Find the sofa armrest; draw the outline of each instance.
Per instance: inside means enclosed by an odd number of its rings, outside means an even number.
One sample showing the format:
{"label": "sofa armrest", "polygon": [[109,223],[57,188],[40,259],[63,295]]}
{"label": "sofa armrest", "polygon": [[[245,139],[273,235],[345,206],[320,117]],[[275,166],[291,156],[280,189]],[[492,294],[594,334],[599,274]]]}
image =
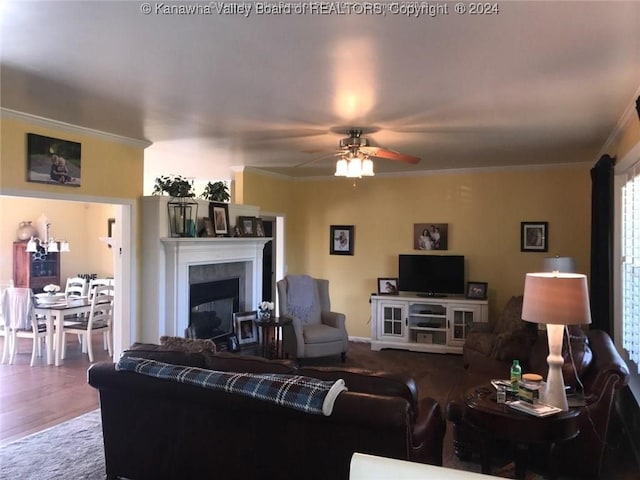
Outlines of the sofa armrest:
{"label": "sofa armrest", "polygon": [[346,318],[344,314],[342,313],[327,311],[322,311],[321,314],[321,321],[322,323],[332,327],[337,328],[345,329],[345,322]]}
{"label": "sofa armrest", "polygon": [[585,393],[592,393],[605,391],[611,376],[617,377],[613,387],[617,390],[627,385],[630,375],[628,367],[618,352],[609,335],[600,330],[590,330],[588,334],[589,343],[593,356],[592,362],[583,378]]}
{"label": "sofa armrest", "polygon": [[410,446],[410,460],[415,462],[426,463],[442,466],[443,441],[446,430],[446,425],[441,407],[435,399],[427,397],[422,399],[419,403],[419,414],[415,421],[412,431],[412,442]]}

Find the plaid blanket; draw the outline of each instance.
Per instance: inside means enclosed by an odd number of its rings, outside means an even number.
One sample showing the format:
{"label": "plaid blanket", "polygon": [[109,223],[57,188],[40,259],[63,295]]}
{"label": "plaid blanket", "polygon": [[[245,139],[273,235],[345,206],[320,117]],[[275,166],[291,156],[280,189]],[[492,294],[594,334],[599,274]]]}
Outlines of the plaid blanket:
{"label": "plaid blanket", "polygon": [[262,400],[268,401],[304,412],[315,414],[331,415],[334,403],[339,393],[347,389],[342,379],[335,381],[323,381],[305,376],[282,374],[262,374],[227,372],[175,365],[136,357],[123,357],[116,364],[116,371],[130,371],[158,378],[165,379],[226,392],[239,394]]}

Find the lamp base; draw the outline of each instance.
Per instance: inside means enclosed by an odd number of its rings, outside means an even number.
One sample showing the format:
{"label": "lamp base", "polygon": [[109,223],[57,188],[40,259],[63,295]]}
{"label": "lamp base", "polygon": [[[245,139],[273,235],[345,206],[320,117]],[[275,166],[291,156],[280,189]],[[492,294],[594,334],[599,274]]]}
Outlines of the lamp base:
{"label": "lamp base", "polygon": [[564,411],[568,411],[568,405],[562,371],[562,367],[564,363],[564,359],[562,356],[562,345],[565,326],[556,324],[547,324],[547,331],[549,351],[549,355],[547,358],[549,369],[545,387],[543,391],[542,399],[544,403],[557,407]]}

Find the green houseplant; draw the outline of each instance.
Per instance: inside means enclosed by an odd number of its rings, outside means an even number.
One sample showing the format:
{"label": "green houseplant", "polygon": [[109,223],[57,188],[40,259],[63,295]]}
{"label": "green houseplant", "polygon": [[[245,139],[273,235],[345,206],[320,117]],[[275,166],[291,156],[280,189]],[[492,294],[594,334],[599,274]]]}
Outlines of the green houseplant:
{"label": "green houseplant", "polygon": [[156,178],[153,191],[153,195],[162,195],[166,193],[170,196],[176,198],[190,198],[195,196],[195,192],[193,190],[193,184],[187,179],[179,175],[173,175],[169,176],[161,176]]}
{"label": "green houseplant", "polygon": [[197,236],[197,231],[196,226],[198,205],[196,201],[189,200],[195,196],[193,188],[193,184],[185,178],[179,175],[161,176],[156,178],[154,186],[153,195],[162,195],[166,193],[172,198],[167,204],[170,233],[171,237],[193,237]]}
{"label": "green houseplant", "polygon": [[218,181],[216,182],[208,182],[201,197],[206,200],[210,201],[219,202],[229,202],[230,198],[229,188],[226,182],[222,181]]}

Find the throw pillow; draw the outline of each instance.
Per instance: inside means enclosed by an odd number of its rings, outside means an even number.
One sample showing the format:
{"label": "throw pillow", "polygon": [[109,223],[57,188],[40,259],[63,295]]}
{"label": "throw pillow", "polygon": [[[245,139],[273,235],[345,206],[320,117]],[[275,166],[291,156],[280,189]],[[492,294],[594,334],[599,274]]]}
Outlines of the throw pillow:
{"label": "throw pillow", "polygon": [[168,349],[173,350],[183,351],[187,353],[205,353],[216,354],[216,345],[211,339],[189,339],[181,337],[163,336],[160,339],[160,344]]}

